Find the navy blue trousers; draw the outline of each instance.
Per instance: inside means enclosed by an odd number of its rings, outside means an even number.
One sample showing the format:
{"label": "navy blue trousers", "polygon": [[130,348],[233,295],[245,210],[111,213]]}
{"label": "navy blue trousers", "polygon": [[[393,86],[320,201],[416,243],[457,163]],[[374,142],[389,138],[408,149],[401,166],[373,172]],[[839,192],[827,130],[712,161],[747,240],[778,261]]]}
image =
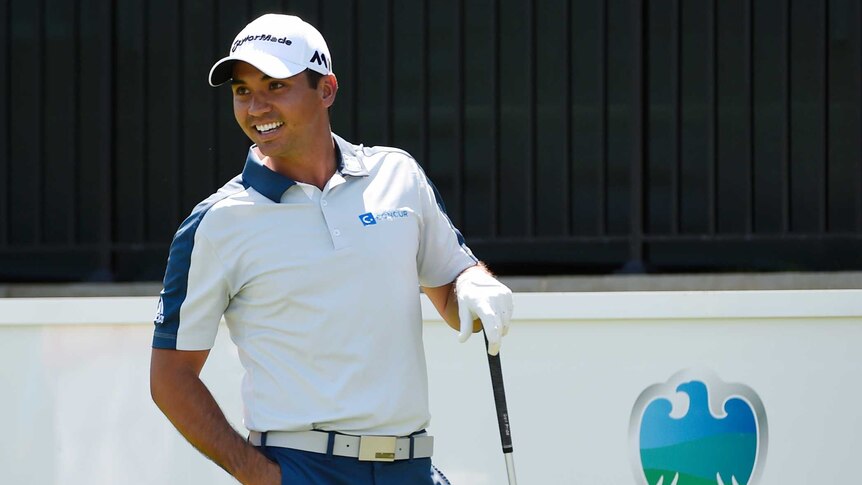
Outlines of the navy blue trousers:
{"label": "navy blue trousers", "polygon": [[267,446],[259,448],[268,458],[278,463],[282,473],[282,485],[433,485],[431,472],[432,467],[430,458],[416,458],[412,460],[400,460],[392,462],[378,462],[360,461],[355,458],[336,456],[278,447]]}

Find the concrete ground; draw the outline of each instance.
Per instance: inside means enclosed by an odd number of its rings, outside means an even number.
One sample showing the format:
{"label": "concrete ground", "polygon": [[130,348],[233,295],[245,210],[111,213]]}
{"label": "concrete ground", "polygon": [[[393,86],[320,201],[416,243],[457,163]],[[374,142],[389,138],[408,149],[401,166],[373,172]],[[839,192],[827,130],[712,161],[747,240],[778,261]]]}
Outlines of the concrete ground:
{"label": "concrete ground", "polygon": [[[534,276],[502,277],[501,280],[516,292],[593,292],[616,291],[688,291],[711,290],[777,290],[820,289],[862,289],[862,272],[840,272],[788,273],[744,273],[722,274],[571,276]],[[98,283],[40,284],[0,284],[0,297],[14,298],[39,297],[97,297],[120,296],[156,296],[161,289],[161,282],[144,282],[140,283]]]}

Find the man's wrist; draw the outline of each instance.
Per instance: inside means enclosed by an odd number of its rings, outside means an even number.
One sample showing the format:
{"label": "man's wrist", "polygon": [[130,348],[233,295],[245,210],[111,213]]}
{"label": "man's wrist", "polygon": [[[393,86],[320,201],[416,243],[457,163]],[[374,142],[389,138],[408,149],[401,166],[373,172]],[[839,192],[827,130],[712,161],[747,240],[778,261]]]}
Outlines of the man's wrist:
{"label": "man's wrist", "polygon": [[266,456],[257,448],[250,444],[245,443],[241,454],[237,462],[233,464],[232,470],[227,470],[241,483],[247,485],[257,485],[272,484],[276,485],[281,482],[273,480],[280,475],[280,470],[277,464]]}
{"label": "man's wrist", "polygon": [[460,273],[455,279],[454,290],[457,294],[459,290],[459,286],[478,280],[481,280],[488,277],[493,278],[493,276],[483,263],[480,262],[475,265],[467,268]]}

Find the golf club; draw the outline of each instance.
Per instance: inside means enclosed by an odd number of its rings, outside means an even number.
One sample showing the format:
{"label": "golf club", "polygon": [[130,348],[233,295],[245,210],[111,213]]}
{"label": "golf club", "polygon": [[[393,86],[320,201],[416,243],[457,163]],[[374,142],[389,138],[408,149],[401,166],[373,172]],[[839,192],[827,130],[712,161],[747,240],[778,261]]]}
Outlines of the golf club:
{"label": "golf club", "polygon": [[514,466],[511,432],[504,387],[502,371],[499,353],[493,356],[487,353],[488,341],[483,330],[483,335],[485,339],[486,354],[488,355],[488,359],[498,424],[501,438],[501,443],[506,465],[509,485],[517,485]]}

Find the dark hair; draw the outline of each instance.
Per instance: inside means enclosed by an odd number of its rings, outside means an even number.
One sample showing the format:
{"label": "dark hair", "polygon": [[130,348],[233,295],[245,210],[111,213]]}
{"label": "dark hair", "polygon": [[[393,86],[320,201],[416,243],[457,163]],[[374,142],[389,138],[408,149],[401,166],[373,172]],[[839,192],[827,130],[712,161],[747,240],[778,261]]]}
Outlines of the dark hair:
{"label": "dark hair", "polygon": [[317,88],[320,80],[324,75],[320,73],[310,69],[306,69],[306,75],[310,88],[315,89]]}

